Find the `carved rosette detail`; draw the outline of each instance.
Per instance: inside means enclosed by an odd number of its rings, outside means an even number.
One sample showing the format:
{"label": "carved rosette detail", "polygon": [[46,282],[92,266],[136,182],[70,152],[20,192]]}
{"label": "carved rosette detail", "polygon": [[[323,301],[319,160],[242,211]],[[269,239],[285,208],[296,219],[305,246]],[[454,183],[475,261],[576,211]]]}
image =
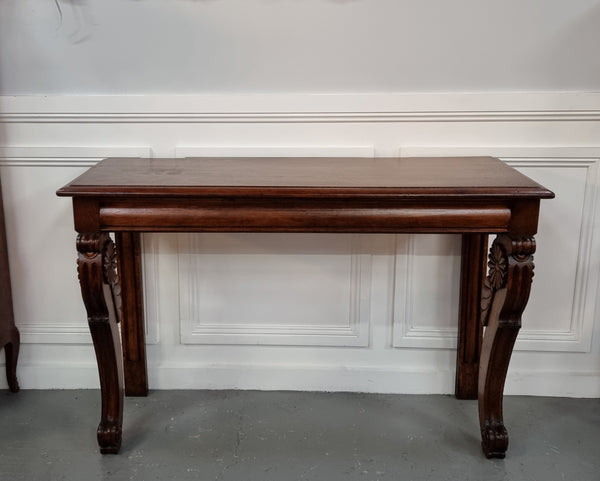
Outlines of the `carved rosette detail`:
{"label": "carved rosette detail", "polygon": [[117,263],[115,247],[112,241],[106,244],[103,255],[103,270],[104,282],[110,285],[114,284],[118,281],[117,268]]}
{"label": "carved rosette detail", "polygon": [[489,310],[493,301],[494,293],[498,290],[507,287],[507,281],[510,269],[514,270],[517,279],[520,279],[522,274],[526,273],[533,278],[533,256],[536,246],[535,240],[532,236],[513,238],[506,235],[500,235],[493,243],[488,256],[488,274],[483,285],[481,303],[482,321],[485,327],[488,322]]}
{"label": "carved rosette detail", "polygon": [[494,243],[490,250],[488,264],[488,282],[491,289],[495,291],[505,286],[507,275],[508,262],[506,253],[501,245]]}
{"label": "carved rosette detail", "polygon": [[[115,246],[108,233],[79,234],[77,239],[78,261],[78,277],[81,284],[86,287],[82,290],[84,302],[88,311],[88,322],[107,322],[108,318],[106,311],[107,306],[103,299],[103,291],[101,284],[107,285],[110,290],[116,320],[119,321],[121,317],[121,291],[117,269],[117,258]],[[95,276],[97,272],[102,275],[99,279]]]}
{"label": "carved rosette detail", "polygon": [[488,322],[489,312],[495,292],[499,289],[505,287],[508,273],[508,257],[505,250],[501,244],[494,242],[489,252],[488,261],[488,275],[485,280],[482,292],[481,304],[482,320],[483,325],[487,326]]}

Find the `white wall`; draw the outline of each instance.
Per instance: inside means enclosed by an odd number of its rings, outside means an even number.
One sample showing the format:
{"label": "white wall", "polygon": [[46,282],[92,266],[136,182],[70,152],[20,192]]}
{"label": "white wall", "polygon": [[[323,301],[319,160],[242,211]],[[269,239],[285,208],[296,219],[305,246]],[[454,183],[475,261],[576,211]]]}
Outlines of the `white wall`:
{"label": "white wall", "polygon": [[[543,204],[533,290],[505,389],[510,393],[600,397],[600,306],[596,306],[600,268],[599,197],[600,119],[600,62],[592,50],[598,43],[599,2],[442,2],[286,0],[142,1],[61,1],[62,21],[52,0],[1,0],[0,5],[0,172],[3,182],[16,319],[24,340],[18,374],[24,388],[95,387],[99,383],[75,272],[75,252],[70,201],[53,195],[56,189],[104,156],[273,155],[497,155],[555,191],[558,198]],[[230,388],[343,390],[386,392],[452,392],[454,380],[459,241],[456,236],[212,235],[149,235],[144,238],[149,369],[151,388]]]}
{"label": "white wall", "polygon": [[600,40],[600,2],[596,0],[420,0],[101,0],[58,0],[62,13],[62,20],[53,0],[1,0],[0,5],[0,86],[5,94],[91,94],[242,92],[473,91],[587,90],[600,88],[600,62],[596,51]]}

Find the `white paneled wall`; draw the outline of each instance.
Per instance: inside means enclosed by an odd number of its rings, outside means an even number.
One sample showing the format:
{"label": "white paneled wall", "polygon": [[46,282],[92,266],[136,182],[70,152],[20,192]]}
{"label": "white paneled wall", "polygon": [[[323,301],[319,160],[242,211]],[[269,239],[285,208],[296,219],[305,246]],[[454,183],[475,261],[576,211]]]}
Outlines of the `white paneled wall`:
{"label": "white paneled wall", "polygon": [[[391,155],[496,155],[557,193],[557,198],[542,205],[533,291],[507,380],[507,393],[582,396],[600,396],[600,319],[597,303],[600,268],[599,174],[600,150],[600,94],[553,93],[481,94],[242,95],[0,97],[0,168],[4,192],[16,319],[23,341],[18,375],[23,388],[97,387],[97,374],[75,272],[75,247],[70,200],[54,196],[55,190],[104,156],[300,155],[373,157]],[[460,237],[449,235],[204,234],[149,234],[143,236],[149,370],[151,388],[231,388],[340,390],[382,392],[452,392],[454,384]]]}

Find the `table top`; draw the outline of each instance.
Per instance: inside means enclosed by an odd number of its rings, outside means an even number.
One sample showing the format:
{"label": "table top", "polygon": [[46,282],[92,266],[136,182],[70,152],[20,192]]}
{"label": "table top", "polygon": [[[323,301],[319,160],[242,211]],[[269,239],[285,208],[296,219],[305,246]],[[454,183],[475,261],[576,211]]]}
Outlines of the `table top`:
{"label": "table top", "polygon": [[214,195],[239,196],[243,195],[278,196],[360,195],[429,196],[496,196],[506,198],[553,198],[553,193],[498,159],[490,157],[372,158],[280,158],[109,158],[103,160],[67,185],[57,191],[59,196],[193,196]]}

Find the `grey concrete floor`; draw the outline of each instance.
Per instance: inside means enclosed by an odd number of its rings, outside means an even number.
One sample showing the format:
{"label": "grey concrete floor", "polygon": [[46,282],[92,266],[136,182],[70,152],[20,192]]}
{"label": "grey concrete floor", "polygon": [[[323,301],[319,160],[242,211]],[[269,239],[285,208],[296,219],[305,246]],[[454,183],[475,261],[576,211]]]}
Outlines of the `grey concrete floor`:
{"label": "grey concrete floor", "polygon": [[231,391],[154,391],[146,398],[126,398],[123,446],[119,455],[100,455],[95,441],[95,430],[99,415],[99,392],[92,390],[60,391],[26,391],[15,394],[0,390],[0,480],[15,481],[28,480],[278,480],[362,480],[439,480],[600,481],[600,400],[528,397],[505,397],[505,418],[511,439],[507,458],[503,460],[486,460],[480,451],[476,401],[457,401],[451,396],[422,396],[328,393]]}

